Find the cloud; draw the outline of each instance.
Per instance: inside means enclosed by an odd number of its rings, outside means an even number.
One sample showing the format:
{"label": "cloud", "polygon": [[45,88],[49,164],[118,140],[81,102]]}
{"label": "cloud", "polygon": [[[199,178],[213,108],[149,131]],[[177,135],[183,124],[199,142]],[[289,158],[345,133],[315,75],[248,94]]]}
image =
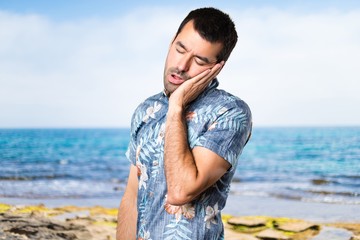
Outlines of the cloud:
{"label": "cloud", "polygon": [[[111,18],[91,18],[63,21],[55,21],[40,15],[18,14],[10,12],[0,12],[0,110],[3,116],[0,120],[0,126],[11,127],[58,127],[129,126],[131,115],[135,107],[148,96],[161,91],[163,67],[169,43],[184,15],[172,9],[159,7],[151,9],[137,9],[120,16]],[[360,114],[353,109],[360,104],[360,98],[355,90],[359,88],[359,72],[356,68],[360,53],[360,18],[359,10],[343,12],[332,10],[306,14],[268,8],[243,10],[231,9],[230,14],[236,22],[239,35],[239,43],[223,71],[220,75],[221,87],[229,90],[247,101],[253,110],[255,125],[304,125],[319,124],[332,125],[360,123]]]}
{"label": "cloud", "polygon": [[[157,18],[160,11],[156,9],[144,16],[144,10],[132,12],[127,15],[112,19],[84,19],[80,21],[68,22],[55,22],[41,16],[33,15],[20,15],[4,12],[0,13],[0,23],[2,27],[0,41],[0,79],[2,87],[0,91],[0,108],[8,117],[3,119],[0,125],[6,126],[11,124],[32,126],[128,126],[132,112],[136,106],[147,96],[159,92],[162,88],[162,70],[167,47],[174,29],[176,17],[162,13],[163,18]],[[38,115],[42,117],[29,116],[29,112]]]}
{"label": "cloud", "polygon": [[240,37],[239,44],[233,56],[232,63],[227,69],[238,69],[239,77],[234,79],[234,75],[229,71],[225,76],[239,82],[237,87],[232,83],[226,83],[226,88],[235,89],[235,93],[243,97],[249,102],[253,109],[255,123],[262,125],[350,125],[360,124],[360,113],[354,113],[354,107],[360,103],[360,98],[356,91],[360,88],[358,80],[360,76],[357,66],[360,55],[360,11],[356,10],[345,12],[331,10],[308,14],[270,9],[251,10],[235,13],[238,30]]}

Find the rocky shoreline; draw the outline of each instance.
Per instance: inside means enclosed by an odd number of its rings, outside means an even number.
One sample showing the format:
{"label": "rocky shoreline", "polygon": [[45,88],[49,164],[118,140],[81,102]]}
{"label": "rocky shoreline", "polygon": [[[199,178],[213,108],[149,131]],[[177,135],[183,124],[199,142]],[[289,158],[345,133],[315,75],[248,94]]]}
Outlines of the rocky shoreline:
{"label": "rocky shoreline", "polygon": [[[52,208],[48,208],[42,204],[33,206],[22,206],[18,205],[14,206],[0,203],[0,239],[17,240],[32,239],[75,240],[80,239],[93,240],[114,240],[117,218],[117,209],[109,208],[105,208],[100,206],[90,207],[80,207],[72,206]],[[275,218],[263,216],[248,216],[236,217],[229,215],[224,215],[223,219],[225,226],[225,240],[232,240],[320,240],[360,240],[360,223],[315,223],[297,219],[285,218]]]}
{"label": "rocky shoreline", "polygon": [[75,240],[79,239],[94,240],[108,240],[115,239],[115,233],[117,218],[117,209],[104,208],[99,206],[91,207],[82,207],[70,206],[55,208],[48,208],[43,205],[29,206],[13,206],[5,204],[0,204],[0,239],[19,240],[29,239],[34,240],[42,239],[61,240]]}

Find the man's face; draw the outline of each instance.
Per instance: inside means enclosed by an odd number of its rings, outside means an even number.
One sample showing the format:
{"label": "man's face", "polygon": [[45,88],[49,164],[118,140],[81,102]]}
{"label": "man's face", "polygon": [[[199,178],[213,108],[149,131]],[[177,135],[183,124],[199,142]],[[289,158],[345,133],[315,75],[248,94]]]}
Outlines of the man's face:
{"label": "man's face", "polygon": [[164,87],[167,94],[171,94],[173,92],[185,81],[199,74],[204,71],[213,67],[218,62],[216,57],[222,49],[222,43],[211,43],[202,38],[193,28],[193,22],[191,21],[185,25],[181,31],[173,41],[170,46],[165,64],[164,75]]}

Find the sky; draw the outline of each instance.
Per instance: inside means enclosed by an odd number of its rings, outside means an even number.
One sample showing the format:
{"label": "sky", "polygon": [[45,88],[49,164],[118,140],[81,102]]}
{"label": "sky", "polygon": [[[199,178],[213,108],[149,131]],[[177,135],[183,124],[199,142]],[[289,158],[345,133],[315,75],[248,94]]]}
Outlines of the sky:
{"label": "sky", "polygon": [[235,22],[239,37],[237,46],[219,76],[220,87],[246,101],[252,110],[254,127],[271,126],[360,126],[360,1],[320,1],[259,1],[154,1],[76,0],[51,1],[39,0],[0,0],[0,128],[56,128],[129,127],[134,108],[148,97],[162,91],[163,69],[169,44],[183,18],[194,8],[212,6],[227,12]]}

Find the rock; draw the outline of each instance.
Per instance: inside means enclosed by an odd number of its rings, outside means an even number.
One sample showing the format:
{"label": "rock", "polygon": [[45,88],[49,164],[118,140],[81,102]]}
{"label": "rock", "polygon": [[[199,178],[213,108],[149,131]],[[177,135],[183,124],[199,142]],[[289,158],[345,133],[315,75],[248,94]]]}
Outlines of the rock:
{"label": "rock", "polygon": [[233,217],[228,220],[228,222],[229,224],[237,226],[255,227],[265,226],[266,224],[266,219],[261,218],[257,217]]}
{"label": "rock", "polygon": [[117,222],[117,218],[113,216],[109,216],[104,214],[100,214],[102,215],[99,215],[91,217],[92,220],[98,222],[112,222],[116,223]]}
{"label": "rock", "polygon": [[89,211],[84,211],[86,210],[82,211],[67,212],[54,216],[53,218],[57,220],[64,221],[68,219],[80,218],[84,218],[89,217],[90,214]]}
{"label": "rock", "polygon": [[312,229],[319,230],[320,226],[315,224],[303,221],[298,221],[294,222],[290,222],[279,224],[275,224],[277,225],[277,229],[284,231],[293,232],[300,232],[304,231],[308,229]]}
{"label": "rock", "polygon": [[259,240],[259,239],[253,236],[248,234],[236,233],[232,232],[231,234],[231,232],[227,232],[225,235],[225,239],[228,240]]}
{"label": "rock", "polygon": [[311,180],[312,184],[317,185],[327,185],[331,183],[331,181],[324,179],[315,179]]}
{"label": "rock", "polygon": [[30,239],[26,237],[27,236],[21,235],[16,234],[8,233],[3,232],[0,228],[0,240],[26,240]]}
{"label": "rock", "polygon": [[291,240],[291,238],[290,238],[283,233],[272,229],[267,229],[262,231],[257,234],[256,233],[256,238],[257,237],[264,240]]}
{"label": "rock", "polygon": [[30,213],[28,214],[20,214],[2,213],[0,216],[1,229],[0,232],[0,239],[12,239],[16,240],[29,239],[35,240],[40,239],[65,240],[86,239],[91,239],[92,237],[88,230],[83,226],[74,224],[70,224],[62,222],[58,222],[50,219],[41,217]]}

